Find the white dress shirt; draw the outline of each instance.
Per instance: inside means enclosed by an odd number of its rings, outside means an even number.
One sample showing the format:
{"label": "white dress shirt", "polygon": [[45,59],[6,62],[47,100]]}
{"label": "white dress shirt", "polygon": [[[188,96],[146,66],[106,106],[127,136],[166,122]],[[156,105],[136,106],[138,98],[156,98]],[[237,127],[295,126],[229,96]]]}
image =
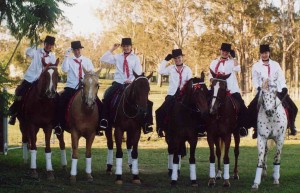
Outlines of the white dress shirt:
{"label": "white dress shirt", "polygon": [[[220,58],[216,58],[218,59],[213,60],[210,65],[210,69],[215,73],[219,73],[227,75],[227,74],[231,74],[229,78],[227,78],[227,88],[231,94],[236,93],[240,93],[240,91],[236,75],[236,72],[240,72],[241,68],[240,69],[240,65],[235,66],[234,63],[235,63],[233,59],[226,59],[224,63],[220,63],[219,67],[218,68],[215,72],[218,62],[219,64]],[[211,74],[211,72],[209,75],[209,79],[213,78]]]}
{"label": "white dress shirt", "polygon": [[108,51],[104,53],[104,54],[100,59],[101,62],[107,63],[111,64],[116,65],[116,70],[114,76],[114,81],[119,82],[117,83],[123,84],[127,80],[133,81],[135,78],[133,74],[133,70],[138,75],[142,74],[142,68],[139,57],[138,56],[131,52],[126,58],[127,62],[128,62],[129,74],[129,78],[127,78],[126,74],[127,73],[123,71],[124,59],[124,53],[118,54],[114,54],[110,51]]}
{"label": "white dress shirt", "polygon": [[88,71],[94,71],[94,67],[90,59],[83,56],[81,56],[78,58],[77,58],[74,56],[70,57],[65,57],[65,58],[62,65],[62,71],[68,74],[67,77],[66,87],[69,87],[74,89],[78,86],[79,82],[79,67],[80,65],[73,60],[76,59],[78,60],[76,61],[81,61],[82,67],[82,78],[84,78],[84,73],[83,68]]}
{"label": "white dress shirt", "polygon": [[277,91],[280,92],[282,91],[282,88],[287,88],[286,82],[283,71],[282,70],[278,62],[269,59],[270,75],[269,77],[268,72],[268,66],[264,65],[263,61],[260,59],[258,62],[253,65],[252,70],[252,79],[253,87],[257,89],[257,88],[262,86],[262,79],[265,79],[270,78],[270,79],[275,81],[275,83],[277,86]]}
{"label": "white dress shirt", "polygon": [[47,64],[50,63],[54,64],[56,62],[56,58],[54,53],[50,52],[48,56],[47,55],[43,48],[38,48],[32,47],[26,49],[26,55],[32,59],[32,61],[24,76],[24,79],[27,81],[31,83],[37,80],[41,74],[43,69],[42,60],[42,59],[45,55],[45,61]]}
{"label": "white dress shirt", "polygon": [[192,78],[192,71],[187,65],[183,64],[183,66],[180,72],[182,73],[182,80],[180,85],[180,75],[176,67],[176,65],[169,65],[167,68],[166,66],[168,62],[169,61],[163,60],[160,64],[159,68],[158,69],[158,73],[162,75],[169,75],[169,88],[167,94],[172,96],[175,95],[176,92],[178,88],[182,89],[182,88],[186,82]]}

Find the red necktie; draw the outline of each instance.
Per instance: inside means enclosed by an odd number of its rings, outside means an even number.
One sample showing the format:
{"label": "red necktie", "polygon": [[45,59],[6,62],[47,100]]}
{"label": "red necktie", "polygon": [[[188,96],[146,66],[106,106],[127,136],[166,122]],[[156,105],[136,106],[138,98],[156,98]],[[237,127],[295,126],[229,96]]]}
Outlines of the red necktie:
{"label": "red necktie", "polygon": [[79,63],[79,74],[78,72],[79,78],[79,82],[82,78],[82,63],[81,65],[82,60],[78,61],[77,59],[73,59],[78,65]]}
{"label": "red necktie", "polygon": [[226,59],[220,59],[218,63],[215,68],[215,73],[218,73],[218,69],[221,63],[223,63],[224,66]]}
{"label": "red necktie", "polygon": [[263,65],[267,67],[268,67],[268,77],[270,77],[270,67],[269,63],[267,64],[264,63]]}
{"label": "red necktie", "polygon": [[183,66],[180,72],[175,66],[176,71],[179,75],[179,83],[178,88],[180,88],[182,81],[182,76],[183,68],[184,68]]}
{"label": "red necktie", "polygon": [[124,60],[123,67],[123,71],[126,75],[128,79],[129,77],[129,68],[128,63],[126,57],[127,59],[127,56],[131,53],[127,54],[124,53]]}

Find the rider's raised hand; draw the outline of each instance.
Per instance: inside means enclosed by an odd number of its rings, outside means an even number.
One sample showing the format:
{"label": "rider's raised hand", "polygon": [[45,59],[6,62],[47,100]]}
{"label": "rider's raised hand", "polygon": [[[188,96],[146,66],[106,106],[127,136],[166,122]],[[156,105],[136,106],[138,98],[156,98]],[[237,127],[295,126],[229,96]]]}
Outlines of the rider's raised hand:
{"label": "rider's raised hand", "polygon": [[72,51],[72,48],[68,48],[65,52],[65,57],[69,57]]}
{"label": "rider's raised hand", "polygon": [[112,52],[117,49],[120,45],[119,43],[115,43],[111,49],[109,50]]}

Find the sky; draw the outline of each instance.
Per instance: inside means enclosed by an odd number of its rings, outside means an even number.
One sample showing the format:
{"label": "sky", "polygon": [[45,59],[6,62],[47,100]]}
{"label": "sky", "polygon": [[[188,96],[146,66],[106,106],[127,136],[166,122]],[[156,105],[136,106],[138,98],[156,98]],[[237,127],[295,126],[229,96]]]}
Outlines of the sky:
{"label": "sky", "polygon": [[64,11],[64,15],[69,19],[73,26],[72,27],[72,34],[67,34],[70,36],[73,34],[86,36],[90,35],[94,33],[99,34],[103,31],[103,26],[102,22],[98,19],[95,13],[97,9],[106,9],[108,0],[70,0],[69,2],[75,4],[71,7],[67,7],[67,6],[60,5],[61,9]]}

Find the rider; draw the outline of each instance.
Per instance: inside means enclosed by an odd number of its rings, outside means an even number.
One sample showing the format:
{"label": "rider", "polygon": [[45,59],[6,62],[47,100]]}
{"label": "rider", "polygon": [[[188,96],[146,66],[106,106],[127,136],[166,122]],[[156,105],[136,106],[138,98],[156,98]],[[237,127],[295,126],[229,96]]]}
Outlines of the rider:
{"label": "rider", "polygon": [[24,76],[24,79],[20,85],[16,88],[15,93],[15,99],[9,110],[9,115],[11,116],[9,122],[9,124],[14,125],[16,121],[16,118],[21,108],[21,102],[22,98],[35,81],[38,79],[42,72],[43,66],[42,62],[42,58],[45,58],[45,62],[47,63],[51,63],[55,64],[56,60],[55,54],[51,51],[55,43],[55,38],[51,36],[46,36],[45,40],[44,41],[44,48],[31,47],[26,49],[26,55],[32,59],[32,61],[29,67]]}
{"label": "rider", "polygon": [[[93,71],[94,67],[91,60],[88,58],[81,55],[81,49],[84,48],[81,44],[81,42],[79,41],[74,41],[72,42],[71,43],[71,48],[67,49],[65,53],[65,57],[63,62],[62,65],[62,71],[67,74],[67,80],[66,85],[59,99],[59,110],[57,114],[57,119],[59,123],[55,128],[55,131],[58,135],[62,130],[62,128],[60,128],[65,126],[65,114],[67,107],[68,104],[70,100],[78,90],[80,87],[79,83],[84,77],[84,73],[83,68],[84,68],[88,71]],[[70,56],[72,50],[74,55]],[[97,103],[99,104],[100,100],[98,99]],[[97,131],[97,134],[100,135],[99,131]]]}
{"label": "rider", "polygon": [[[114,76],[114,80],[109,88],[105,91],[103,99],[103,118],[100,122],[100,127],[105,129],[111,126],[111,121],[109,117],[110,109],[111,108],[109,104],[111,99],[117,90],[121,89],[125,87],[131,83],[135,78],[133,74],[133,70],[138,75],[142,74],[142,68],[139,57],[132,51],[132,42],[131,38],[122,38],[121,45],[122,50],[122,54],[112,54],[120,45],[120,44],[114,44],[112,48],[106,52],[104,54],[100,59],[101,62],[112,64],[116,66],[116,70]],[[152,112],[153,102],[148,100],[147,105],[147,112],[144,118],[144,122],[142,126],[145,135],[153,130],[151,126],[153,122]]]}
{"label": "rider", "polygon": [[[214,73],[219,74],[217,73],[226,74],[231,74],[229,78],[226,80],[227,84],[227,88],[231,95],[238,103],[240,107],[238,114],[238,127],[240,130],[240,134],[242,137],[247,135],[248,131],[246,127],[247,113],[247,108],[245,105],[244,101],[241,96],[239,87],[238,82],[236,76],[236,72],[240,72],[241,69],[240,66],[235,58],[235,53],[231,48],[231,44],[226,43],[222,43],[220,48],[221,52],[220,51],[221,56],[218,58],[212,61],[210,65],[210,69],[214,71]],[[210,78],[212,78],[212,76],[210,73]],[[232,58],[229,57],[230,53]]]}
{"label": "rider", "polygon": [[295,121],[298,110],[297,106],[295,104],[288,95],[288,91],[284,74],[280,66],[277,62],[270,59],[270,49],[269,45],[260,45],[260,55],[261,59],[253,65],[252,70],[252,79],[253,87],[258,91],[255,97],[249,105],[249,109],[251,121],[251,125],[254,129],[254,132],[252,136],[253,139],[257,138],[257,121],[258,111],[257,107],[258,97],[259,92],[261,89],[261,78],[270,78],[276,81],[278,96],[283,102],[284,100],[283,105],[288,109],[290,128],[291,132],[289,133],[296,136],[297,132],[295,125]]}
{"label": "rider", "polygon": [[[164,132],[167,128],[166,124],[164,120],[169,112],[172,106],[176,96],[180,93],[180,89],[182,89],[184,85],[188,80],[192,78],[192,70],[185,64],[183,64],[183,57],[182,50],[180,49],[174,49],[173,51],[172,49],[172,54],[168,54],[165,58],[160,64],[159,68],[158,69],[158,73],[162,75],[169,75],[169,88],[165,100],[161,106],[155,111],[156,115],[156,122],[157,126],[156,129],[159,136],[160,137],[164,137],[163,130]],[[171,65],[167,66],[168,62],[173,58],[175,65]]]}

